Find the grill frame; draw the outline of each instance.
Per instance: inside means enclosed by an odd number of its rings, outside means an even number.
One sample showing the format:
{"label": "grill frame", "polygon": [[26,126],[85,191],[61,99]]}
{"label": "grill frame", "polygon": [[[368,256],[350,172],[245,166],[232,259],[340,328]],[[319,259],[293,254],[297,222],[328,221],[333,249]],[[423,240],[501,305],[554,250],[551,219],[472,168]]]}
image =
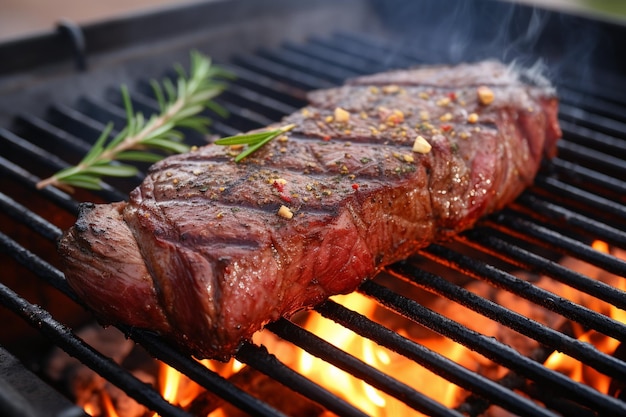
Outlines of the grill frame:
{"label": "grill frame", "polygon": [[[494,254],[510,249],[501,259],[534,271],[593,290],[598,295],[614,302],[623,302],[624,293],[611,287],[596,287],[576,274],[566,272],[551,260],[507,243],[511,236],[520,237],[558,252],[579,257],[613,272],[625,275],[626,263],[591,250],[584,242],[562,233],[563,226],[574,229],[583,236],[596,235],[621,248],[626,248],[624,228],[607,226],[606,219],[616,220],[621,227],[625,223],[624,206],[585,189],[585,178],[618,194],[626,188],[625,183],[581,164],[576,170],[580,177],[571,184],[560,178],[572,162],[558,158],[556,162],[542,172],[536,185],[508,209],[491,217],[484,225],[490,231],[486,239],[479,229],[463,234],[456,242]],[[227,103],[233,113],[239,116],[236,126],[241,129],[259,127],[272,119],[263,114],[278,102],[282,111],[297,107],[306,90],[333,85],[349,74],[426,62],[420,54],[410,50],[399,51],[388,33],[380,39],[360,33],[341,32],[325,38],[315,35],[303,44],[289,42],[278,50],[268,49],[234,58],[226,63],[243,74],[248,85],[236,87]],[[553,372],[548,371],[534,360],[512,353],[500,343],[475,333],[376,283],[366,283],[360,291],[417,322],[464,344],[521,374],[545,380],[600,412],[611,413],[626,412],[624,402],[600,395]],[[415,359],[476,393],[523,415],[555,415],[533,403],[511,395],[502,381],[494,382],[475,374],[467,374],[455,364],[415,343],[390,334],[370,320],[333,302],[327,302],[315,308],[317,312]],[[142,403],[167,415],[185,415],[165,404],[125,371],[85,345],[65,326],[3,285],[0,290],[4,304],[69,351],[84,355],[90,366],[124,386]],[[625,363],[595,351],[550,328],[501,311],[489,301],[465,294],[463,288],[434,275],[416,270],[409,274],[402,272],[403,279],[413,277],[421,287],[485,312],[511,327],[543,337],[549,346],[587,358],[605,372],[623,377],[626,373]],[[156,357],[184,372],[205,387],[253,415],[281,415],[277,411],[176,351],[148,332],[119,326],[122,330]],[[417,409],[437,415],[459,415],[459,411],[443,408],[352,358],[338,353],[326,342],[318,340],[289,321],[283,319],[269,326],[270,330],[298,344],[308,339],[307,350],[312,350],[400,397],[406,398]],[[251,344],[244,344],[237,358],[299,392],[305,393],[339,415],[363,415],[352,406],[285,367],[267,351]],[[72,107],[82,92],[80,87],[73,98],[53,96],[47,103],[55,107],[51,119],[60,118],[81,127],[75,134],[55,132],[42,122],[47,122],[45,112],[6,116],[19,133],[38,124],[67,146],[85,150],[87,144],[76,137],[81,130],[95,132],[101,128],[97,120],[88,118]],[[515,289],[521,281],[509,273],[468,257],[444,246],[435,245],[420,252],[421,256],[478,279],[492,281],[496,287]],[[57,268],[3,233],[0,237],[1,247],[12,259],[79,304]],[[626,333],[625,326],[555,298],[548,300],[543,291],[531,286],[519,294],[548,308],[623,338]],[[61,228],[0,192],[0,206],[4,213],[51,242],[60,236]],[[56,170],[65,164],[64,160],[6,128],[0,127],[0,137],[18,153],[32,155]],[[36,176],[12,161],[0,156],[0,173],[31,190],[37,180]],[[617,139],[607,133],[619,130],[619,124],[598,119],[596,129],[592,130],[593,144],[614,150]],[[606,156],[578,143],[567,141],[559,146],[562,154],[581,156],[585,160],[607,162]],[[68,213],[77,213],[77,201],[56,189],[44,189],[38,193]],[[566,106],[566,135],[587,137],[588,131],[574,123],[583,112]],[[569,200],[583,201],[586,205],[603,208],[606,220],[598,221],[569,208]],[[599,108],[605,113],[617,113],[614,101],[597,98],[589,106]],[[138,108],[151,109],[155,103],[137,86],[138,94],[133,93]],[[110,186],[96,195],[106,201],[125,197],[116,186]],[[250,103],[261,97],[259,91],[270,91],[272,99],[251,110],[241,107],[241,102]],[[221,121],[216,127],[216,133],[231,134],[238,130],[230,122]],[[608,159],[609,172],[625,170],[624,159]],[[339,53],[324,53],[349,46],[355,60],[346,62]],[[565,200],[566,207],[541,198],[551,192]],[[364,50],[379,56],[393,56],[386,63],[368,57]],[[396,275],[411,265],[398,264],[387,269]],[[462,405],[461,410],[485,409],[482,398],[477,405]],[[370,6],[385,18],[386,8],[373,1]],[[580,94],[566,87],[572,102],[581,98]],[[70,74],[67,78],[88,78],[94,74]],[[319,69],[332,64],[336,70],[325,73]],[[270,7],[287,7],[286,2],[276,1]],[[107,104],[105,108],[115,117],[115,106]],[[268,65],[268,59],[279,61],[282,65]],[[351,1],[342,6],[347,7],[364,3]],[[88,104],[98,104],[98,99],[86,98]],[[290,65],[300,61],[299,71]],[[143,15],[138,22],[152,21]],[[99,29],[115,27],[114,22]],[[107,46],[114,48],[119,38]],[[290,97],[287,102],[275,97]],[[116,51],[115,57],[128,53]],[[5,45],[0,51],[12,50]]]}

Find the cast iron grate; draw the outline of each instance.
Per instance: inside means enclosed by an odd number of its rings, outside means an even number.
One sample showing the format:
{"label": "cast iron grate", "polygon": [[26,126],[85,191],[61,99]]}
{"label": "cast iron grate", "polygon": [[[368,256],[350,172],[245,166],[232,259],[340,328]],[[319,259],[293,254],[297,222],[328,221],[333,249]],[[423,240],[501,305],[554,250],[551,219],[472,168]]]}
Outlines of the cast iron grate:
{"label": "cast iron grate", "polygon": [[[547,368],[540,363],[553,351],[562,351],[617,381],[626,382],[626,363],[573,338],[566,329],[552,329],[475,294],[422,267],[424,263],[437,264],[505,290],[592,329],[620,340],[626,340],[626,325],[587,308],[547,292],[509,273],[510,266],[546,275],[623,309],[626,304],[626,293],[559,265],[555,259],[564,254],[576,257],[620,276],[626,276],[626,262],[589,248],[589,241],[597,238],[626,249],[626,208],[623,197],[626,168],[626,129],[622,129],[625,104],[598,95],[591,97],[566,84],[559,86],[564,104],[561,116],[565,136],[559,147],[559,157],[544,167],[535,184],[514,205],[486,220],[480,227],[461,236],[451,245],[432,245],[407,262],[387,268],[390,275],[472,309],[542,344],[535,357],[529,358],[495,339],[475,332],[378,283],[368,281],[359,291],[387,308],[457,342],[508,368],[508,374],[495,381],[470,371],[448,359],[335,302],[324,302],[315,311],[421,365],[473,393],[454,411],[283,318],[268,327],[272,332],[354,375],[425,414],[442,416],[477,415],[493,404],[519,415],[536,416],[570,415],[574,411],[605,415],[625,415],[626,404]],[[411,51],[401,53],[385,40],[353,33],[340,33],[328,38],[313,38],[302,44],[287,43],[280,48],[242,56],[223,64],[239,77],[219,100],[233,116],[216,122],[213,130],[218,136],[261,127],[302,106],[306,90],[336,85],[351,76],[429,62]],[[12,130],[0,128],[3,154],[0,158],[0,176],[12,185],[0,194],[0,212],[35,232],[36,238],[54,242],[60,235],[62,227],[38,215],[35,205],[21,205],[22,192],[11,195],[16,187],[75,216],[78,200],[55,189],[33,191],[38,178],[77,160],[89,146],[85,138],[95,138],[109,119],[122,124],[123,114],[117,95],[112,92],[95,92],[71,106],[54,103],[44,117],[26,113],[19,115]],[[164,415],[188,415],[75,336],[68,328],[3,284],[0,288],[1,302],[58,345],[128,392],[135,400]],[[121,327],[123,331],[160,359],[191,377],[194,381],[254,416],[282,415],[278,411],[163,343],[152,333]],[[365,415],[354,406],[288,368],[263,347],[245,343],[236,358],[310,398],[336,414],[346,416]],[[2,228],[1,246],[10,259],[79,303],[52,260],[40,256]],[[87,200],[120,200],[141,179],[111,182],[104,191],[76,197]],[[137,81],[132,95],[139,110],[154,111],[157,107],[144,79]],[[464,248],[474,249],[506,264],[505,268],[464,254]],[[551,401],[540,394],[547,386],[559,399]],[[531,399],[548,404],[548,410]],[[199,144],[203,138],[190,138]],[[526,397],[513,390],[525,391]]]}

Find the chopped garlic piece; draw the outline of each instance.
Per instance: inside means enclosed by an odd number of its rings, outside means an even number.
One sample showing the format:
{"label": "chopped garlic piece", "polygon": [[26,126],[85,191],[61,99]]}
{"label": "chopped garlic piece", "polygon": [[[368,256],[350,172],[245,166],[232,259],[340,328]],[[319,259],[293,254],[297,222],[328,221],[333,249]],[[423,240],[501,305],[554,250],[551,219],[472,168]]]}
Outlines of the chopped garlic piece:
{"label": "chopped garlic piece", "polygon": [[294,214],[293,213],[289,208],[282,204],[277,213],[280,216],[287,219],[291,219],[292,218]]}
{"label": "chopped garlic piece", "polygon": [[447,106],[451,103],[451,99],[448,97],[444,97],[438,100],[437,99],[436,105],[442,107]]}
{"label": "chopped garlic piece", "polygon": [[412,148],[413,152],[421,153],[424,154],[429,153],[432,148],[432,146],[421,136],[417,136],[414,143]]}
{"label": "chopped garlic piece", "polygon": [[446,113],[440,117],[440,119],[442,122],[446,122],[452,120],[453,116],[450,112],[448,112]]}
{"label": "chopped garlic piece", "polygon": [[479,101],[484,105],[487,105],[492,103],[495,97],[493,92],[489,87],[485,86],[481,86],[477,88],[477,93]]}
{"label": "chopped garlic piece", "polygon": [[350,117],[350,113],[347,111],[339,107],[336,107],[334,111],[334,120],[337,122],[344,123],[349,121]]}
{"label": "chopped garlic piece", "polygon": [[472,124],[477,123],[477,122],[479,118],[478,114],[474,113],[470,113],[472,114],[468,115],[467,121]]}
{"label": "chopped garlic piece", "polygon": [[408,163],[410,163],[414,162],[414,160],[413,156],[408,154],[404,154],[403,156],[403,160]]}
{"label": "chopped garlic piece", "polygon": [[397,85],[387,85],[382,87],[382,89],[385,94],[394,94],[399,92],[400,91],[400,87]]}

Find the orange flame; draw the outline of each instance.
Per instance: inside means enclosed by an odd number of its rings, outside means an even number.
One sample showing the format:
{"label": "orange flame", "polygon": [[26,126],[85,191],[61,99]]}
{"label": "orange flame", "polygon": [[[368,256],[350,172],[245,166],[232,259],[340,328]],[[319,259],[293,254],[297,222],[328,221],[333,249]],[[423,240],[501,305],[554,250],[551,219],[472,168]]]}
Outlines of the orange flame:
{"label": "orange flame", "polygon": [[[554,352],[548,359],[545,364],[550,368],[567,375],[575,381],[584,383],[603,393],[608,394],[611,378],[600,373],[578,361],[560,352]],[[615,351],[619,345],[619,341],[610,337],[593,331],[582,333],[578,338],[580,341],[594,345],[599,350],[606,353],[611,353]],[[595,303],[595,309],[622,323],[626,323],[626,312],[610,304],[600,303]],[[626,282],[618,277],[612,276],[602,277],[599,272],[596,277],[621,290],[626,290]],[[592,248],[600,252],[606,253],[610,253],[609,245],[603,241],[597,240],[592,243]],[[588,305],[591,303],[584,303]]]}
{"label": "orange flame", "polygon": [[[447,406],[454,407],[465,394],[461,388],[400,355],[359,336],[348,329],[315,313],[307,313],[303,327],[341,349]],[[401,402],[346,372],[280,339],[270,332],[263,331],[255,334],[253,341],[257,344],[263,344],[282,361],[300,373],[345,399],[369,415],[377,417],[417,415],[415,411]],[[481,356],[448,339],[428,333],[417,341],[424,346],[474,371],[490,369],[490,377],[501,377],[506,370],[497,366]],[[202,391],[200,387],[171,367],[161,363],[159,385],[164,398],[174,404],[185,408]],[[608,392],[610,379],[565,354],[555,352],[545,362],[545,366],[563,373],[573,379],[587,384],[604,393]],[[552,280],[538,285],[561,296],[594,309],[622,322],[626,322],[626,312]],[[441,310],[447,315],[467,326],[488,335],[501,338],[501,325],[454,303],[445,303]],[[375,320],[377,303],[358,293],[333,297],[335,301],[370,318]],[[597,278],[626,291],[626,280],[604,274],[597,268],[573,259],[566,259],[566,267]],[[579,334],[580,341],[591,343],[603,352],[612,353],[620,343],[616,340],[593,332]],[[496,301],[521,314],[532,317],[532,310],[538,306],[524,303],[505,292],[498,292]],[[235,360],[225,363],[203,360],[205,366],[227,378],[239,372],[245,365]],[[106,394],[102,399],[108,417],[119,417]],[[489,285],[473,287],[469,290],[484,296],[491,290]],[[597,241],[591,246],[596,250],[608,253],[610,249],[605,242]],[[398,327],[397,331],[403,336],[418,340],[410,334],[410,327]],[[209,417],[224,417],[224,412],[218,409],[211,413]],[[87,405],[84,410],[89,414],[96,409]]]}
{"label": "orange flame", "polygon": [[110,396],[105,392],[107,391],[103,391],[102,394],[102,402],[104,407],[105,413],[108,417],[119,417],[119,416],[112,402]]}
{"label": "orange flame", "polygon": [[96,409],[93,403],[88,403],[84,405],[83,408],[86,414],[87,414],[90,416],[95,416],[96,412]]}

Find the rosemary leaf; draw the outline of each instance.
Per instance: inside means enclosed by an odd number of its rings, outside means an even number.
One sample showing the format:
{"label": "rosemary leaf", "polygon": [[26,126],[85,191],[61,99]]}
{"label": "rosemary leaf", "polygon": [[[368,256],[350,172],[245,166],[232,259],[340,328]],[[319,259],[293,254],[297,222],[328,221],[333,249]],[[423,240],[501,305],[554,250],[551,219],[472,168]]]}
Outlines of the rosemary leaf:
{"label": "rosemary leaf", "polygon": [[177,112],[176,114],[172,116],[171,121],[172,124],[176,123],[177,121],[185,119],[195,115],[201,112],[204,108],[204,106],[200,105],[193,105]]}
{"label": "rosemary leaf", "polygon": [[244,158],[248,156],[263,146],[277,136],[268,136],[262,140],[255,143],[249,146],[243,151],[235,157],[235,162],[239,162],[240,161]]}
{"label": "rosemary leaf", "polygon": [[104,130],[96,141],[93,146],[90,150],[85,156],[81,162],[85,164],[89,163],[95,159],[103,151],[104,145],[106,140],[110,134],[113,128],[113,123],[108,123]]}
{"label": "rosemary leaf", "polygon": [[175,101],[176,97],[176,90],[173,83],[172,82],[169,78],[167,78],[163,80],[163,86],[168,97],[167,98],[168,101],[171,102]]}
{"label": "rosemary leaf", "polygon": [[217,103],[213,102],[214,101],[210,101],[206,103],[205,104],[205,108],[206,107],[210,110],[211,110],[220,116],[224,118],[228,116],[228,111],[223,107]]}
{"label": "rosemary leaf", "polygon": [[247,144],[245,145],[255,144],[268,138],[272,138],[281,133],[282,131],[279,129],[275,130],[267,131],[257,133],[253,133],[242,135],[237,135],[216,140],[214,144],[221,145],[226,145],[224,146],[234,145]]}
{"label": "rosemary leaf", "polygon": [[162,159],[162,155],[157,154],[138,151],[125,151],[117,154],[117,159],[120,160],[132,161],[153,163],[158,161]]}
{"label": "rosemary leaf", "polygon": [[265,145],[278,136],[294,128],[296,124],[290,124],[280,128],[272,130],[237,135],[219,139],[214,142],[216,144],[225,146],[236,145],[240,145],[244,144],[249,146],[247,148],[235,157],[235,163],[240,161]]}
{"label": "rosemary leaf", "polygon": [[129,165],[123,165],[105,165],[93,166],[89,168],[84,170],[83,173],[89,174],[93,174],[109,176],[118,177],[127,177],[135,175],[138,171],[136,167]]}
{"label": "rosemary leaf", "polygon": [[203,133],[207,133],[208,131],[207,127],[213,122],[207,118],[195,117],[179,121],[177,124],[180,127],[186,127],[197,131]]}
{"label": "rosemary leaf", "polygon": [[151,80],[150,84],[151,84],[155,97],[156,98],[161,112],[164,112],[166,107],[166,103],[162,88],[160,84],[155,80]]}
{"label": "rosemary leaf", "polygon": [[97,190],[102,188],[100,181],[97,177],[86,175],[75,175],[68,178],[63,181],[63,185],[64,184],[74,187],[82,188],[86,189]]}
{"label": "rosemary leaf", "polygon": [[115,147],[125,139],[128,135],[128,127],[125,127],[110,141],[106,148],[107,149],[111,149]]}
{"label": "rosemary leaf", "polygon": [[142,112],[135,112],[128,89],[125,85],[121,85],[121,96],[126,115],[126,126],[113,138],[109,140],[113,127],[112,123],[108,124],[90,150],[76,166],[65,168],[52,176],[39,182],[36,188],[42,188],[50,185],[66,189],[70,186],[92,189],[102,189],[101,176],[118,176],[123,177],[136,175],[137,170],[134,166],[116,163],[116,160],[155,162],[164,156],[160,153],[154,153],[155,150],[176,153],[187,152],[190,148],[182,143],[183,135],[177,128],[184,127],[204,133],[211,122],[209,118],[198,115],[209,108],[219,115],[225,115],[225,110],[211,100],[225,89],[225,85],[213,78],[230,78],[224,70],[212,66],[209,58],[196,51],[190,53],[190,66],[189,77],[180,64],[175,66],[179,78],[174,82],[166,77],[162,82],[150,81],[159,107],[159,112],[146,118]]}

